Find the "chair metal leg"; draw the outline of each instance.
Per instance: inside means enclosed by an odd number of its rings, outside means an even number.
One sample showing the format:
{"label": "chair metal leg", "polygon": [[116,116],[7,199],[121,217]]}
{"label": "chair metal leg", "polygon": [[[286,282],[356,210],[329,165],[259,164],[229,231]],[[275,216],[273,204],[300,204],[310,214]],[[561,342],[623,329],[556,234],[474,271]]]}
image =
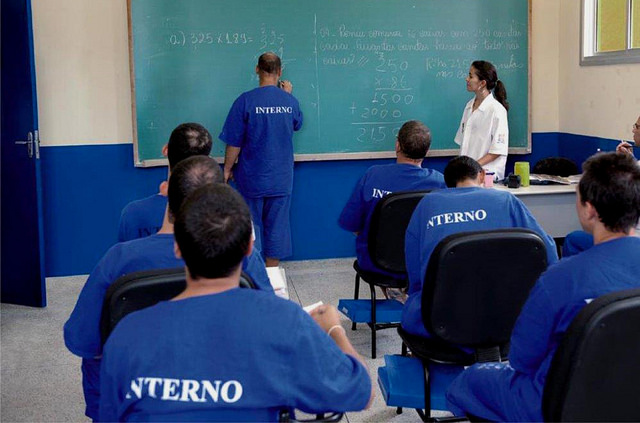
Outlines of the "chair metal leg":
{"label": "chair metal leg", "polygon": [[[359,275],[356,272],[355,283],[355,287],[354,298],[355,300],[359,299],[359,295],[360,279]],[[356,323],[354,322],[352,322],[351,328],[352,330],[356,330]]]}
{"label": "chair metal leg", "polygon": [[369,284],[371,293],[371,320],[372,342],[372,358],[375,359],[376,357],[376,333],[377,329],[376,324],[376,300],[375,287],[371,284]]}
{"label": "chair metal leg", "polygon": [[428,369],[423,361],[424,383],[424,390],[425,394],[424,399],[424,404],[425,408],[424,410],[420,409],[416,409],[417,414],[418,414],[423,422],[432,422],[435,420],[431,417],[430,390],[428,376]]}
{"label": "chair metal leg", "polygon": [[430,393],[430,389],[429,374],[428,369],[425,363],[423,361],[424,383],[424,390],[425,394],[424,398],[425,406],[425,415],[429,420],[431,417],[431,412]]}

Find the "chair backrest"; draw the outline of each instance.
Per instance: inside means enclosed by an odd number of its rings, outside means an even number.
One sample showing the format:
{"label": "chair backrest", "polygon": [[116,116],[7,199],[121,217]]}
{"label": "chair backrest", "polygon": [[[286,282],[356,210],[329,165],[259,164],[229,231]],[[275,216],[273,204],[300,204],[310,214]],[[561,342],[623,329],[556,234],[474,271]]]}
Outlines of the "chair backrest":
{"label": "chair backrest", "polygon": [[548,157],[540,160],[535,164],[532,170],[532,173],[537,174],[543,174],[560,176],[565,177],[580,173],[576,164],[572,160],[561,157]]}
{"label": "chair backrest", "polygon": [[370,257],[374,265],[386,271],[398,273],[406,273],[404,250],[405,240],[405,233],[414,210],[420,201],[430,190],[410,191],[396,192],[386,195],[376,204],[369,224],[368,249]]}
{"label": "chair backrest", "polygon": [[[129,313],[154,305],[161,301],[166,301],[176,296],[184,290],[186,286],[185,272],[183,267],[171,269],[158,269],[135,272],[120,277],[108,288],[103,305],[100,326],[102,343],[106,342],[109,335],[119,321]],[[256,289],[255,284],[249,276],[242,273],[239,286],[246,288]]]}
{"label": "chair backrest", "polygon": [[447,342],[481,349],[507,345],[516,320],[535,282],[547,266],[546,248],[542,240],[535,232],[525,229],[500,229],[496,230],[460,233],[448,236],[439,243],[431,255],[427,268],[422,297],[422,316],[426,329],[437,337]]}
{"label": "chair backrest", "polygon": [[546,380],[543,395],[542,409],[545,421],[640,421],[640,396],[637,385],[640,378],[640,289],[632,289],[607,294],[596,299],[582,309],[573,320],[555,352]]}

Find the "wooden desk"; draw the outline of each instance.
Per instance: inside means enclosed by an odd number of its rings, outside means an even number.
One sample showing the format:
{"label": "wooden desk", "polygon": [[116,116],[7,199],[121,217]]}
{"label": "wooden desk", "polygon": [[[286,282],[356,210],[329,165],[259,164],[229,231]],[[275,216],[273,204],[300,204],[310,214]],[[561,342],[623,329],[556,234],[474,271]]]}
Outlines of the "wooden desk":
{"label": "wooden desk", "polygon": [[527,187],[523,187],[516,189],[510,189],[502,185],[495,185],[493,188],[510,192],[517,196],[527,207],[543,228],[551,237],[565,237],[569,232],[582,229],[577,216],[575,206],[577,185],[572,185],[534,185]]}

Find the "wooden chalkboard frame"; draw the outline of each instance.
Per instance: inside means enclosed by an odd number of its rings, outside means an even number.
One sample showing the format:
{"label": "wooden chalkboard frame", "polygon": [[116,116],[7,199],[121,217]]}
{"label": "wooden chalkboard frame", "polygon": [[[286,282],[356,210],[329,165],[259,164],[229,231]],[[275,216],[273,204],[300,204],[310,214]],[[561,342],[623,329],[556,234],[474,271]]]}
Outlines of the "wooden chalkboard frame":
{"label": "wooden chalkboard frame", "polygon": [[[137,119],[134,46],[133,41],[133,26],[131,5],[134,0],[127,0],[127,13],[129,56],[130,84],[132,107],[132,120],[134,163],[134,167],[147,167],[168,166],[168,159],[154,159],[140,160],[138,149],[139,145]],[[532,152],[531,130],[532,96],[532,78],[531,73],[532,69],[531,50],[532,42],[531,38],[532,26],[532,0],[527,0],[527,63],[528,98],[527,111],[527,147],[509,147],[509,154],[527,154]],[[379,152],[320,153],[308,154],[294,154],[294,161],[325,161],[396,158],[396,151],[381,151]],[[459,153],[459,149],[447,149],[437,150],[433,149],[428,152],[427,157],[438,157],[455,156]],[[214,157],[218,162],[223,163],[225,157]]]}

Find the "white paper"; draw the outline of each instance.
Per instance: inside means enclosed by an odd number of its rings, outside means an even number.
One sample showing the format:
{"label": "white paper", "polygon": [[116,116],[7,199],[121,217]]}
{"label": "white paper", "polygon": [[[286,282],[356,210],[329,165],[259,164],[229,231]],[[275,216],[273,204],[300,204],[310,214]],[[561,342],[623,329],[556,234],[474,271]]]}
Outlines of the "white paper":
{"label": "white paper", "polygon": [[267,274],[273,289],[277,295],[288,300],[289,296],[287,287],[285,269],[278,267],[266,267]]}
{"label": "white paper", "polygon": [[321,305],[323,305],[323,303],[324,302],[320,301],[302,308],[308,313],[311,313],[314,309]]}

